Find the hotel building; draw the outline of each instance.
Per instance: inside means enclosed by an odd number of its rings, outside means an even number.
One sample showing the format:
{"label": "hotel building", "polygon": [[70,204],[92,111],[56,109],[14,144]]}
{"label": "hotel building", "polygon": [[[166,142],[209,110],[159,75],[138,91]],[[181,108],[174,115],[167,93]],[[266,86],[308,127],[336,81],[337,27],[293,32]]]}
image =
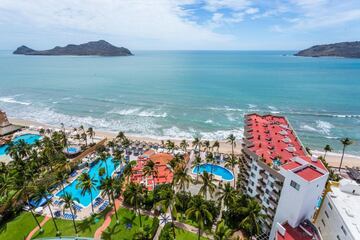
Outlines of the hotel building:
{"label": "hotel building", "polygon": [[346,179],[342,179],[339,183],[330,185],[331,191],[327,193],[315,222],[316,227],[319,229],[324,240],[356,240],[360,239],[360,185],[354,181]]}
{"label": "hotel building", "polygon": [[262,212],[267,216],[262,222],[262,226],[263,232],[267,235],[265,239],[305,239],[322,239],[318,235],[316,229],[310,221],[318,207],[328,176],[328,172],[324,165],[315,157],[311,157],[307,152],[288,121],[285,117],[269,115],[250,114],[245,116],[243,147],[243,154],[241,168],[241,189],[248,195],[255,198],[262,204],[263,208]]}

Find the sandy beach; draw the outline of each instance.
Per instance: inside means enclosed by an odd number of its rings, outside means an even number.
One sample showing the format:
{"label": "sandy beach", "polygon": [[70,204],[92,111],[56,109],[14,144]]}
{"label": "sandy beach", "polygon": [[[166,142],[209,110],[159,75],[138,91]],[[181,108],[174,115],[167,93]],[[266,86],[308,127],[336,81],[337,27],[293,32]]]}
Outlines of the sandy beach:
{"label": "sandy beach", "polygon": [[[51,126],[47,124],[37,122],[29,120],[17,119],[13,118],[9,118],[9,121],[13,124],[25,126],[43,127],[60,128],[60,126]],[[343,167],[347,166],[350,167],[360,167],[360,156],[351,155],[349,154],[345,154],[343,162]],[[326,158],[326,159],[330,166],[338,167],[341,159],[341,154],[339,153],[328,152]],[[159,139],[145,137],[130,135],[125,133],[129,139],[150,142],[159,143],[162,141]],[[118,134],[114,132],[100,131],[95,128],[96,136],[111,139],[113,138]],[[219,141],[220,145],[219,152],[226,153],[231,153],[231,145],[223,141]],[[235,149],[235,153],[241,153],[241,143],[239,140]],[[312,150],[312,154],[319,156],[324,155],[323,151],[316,150]],[[180,145],[179,144],[181,140],[173,139],[169,139],[174,141],[176,145]],[[191,140],[188,140],[188,142],[191,148]]]}

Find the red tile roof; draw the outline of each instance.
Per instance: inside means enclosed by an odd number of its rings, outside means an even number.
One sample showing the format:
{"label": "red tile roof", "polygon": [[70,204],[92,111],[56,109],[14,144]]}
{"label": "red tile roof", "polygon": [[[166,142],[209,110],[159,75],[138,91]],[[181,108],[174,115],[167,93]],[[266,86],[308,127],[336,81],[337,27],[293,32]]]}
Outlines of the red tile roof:
{"label": "red tile roof", "polygon": [[[277,232],[277,235],[276,240],[313,240],[313,236],[311,236],[307,233],[299,226],[295,228],[292,227],[287,223],[282,226],[286,229],[285,235],[284,236]],[[307,229],[307,231],[311,234],[312,234],[310,229]]]}
{"label": "red tile roof", "polygon": [[308,181],[311,181],[320,177],[323,176],[323,173],[320,172],[315,169],[314,167],[310,166],[306,166],[306,167],[301,169],[297,171],[295,171],[295,173],[303,178]]}
{"label": "red tile roof", "polygon": [[[286,118],[281,116],[267,115],[250,114],[245,116],[245,123],[246,139],[252,144],[247,148],[263,159],[267,163],[273,163],[273,161],[277,159],[285,170],[291,170],[303,164],[293,162],[293,157],[298,157],[302,159],[306,162],[321,169],[326,170],[325,166],[319,161],[313,162],[298,138],[297,137],[295,132],[290,125]],[[313,171],[309,170],[305,170],[303,175],[305,179],[310,179],[316,175]]]}

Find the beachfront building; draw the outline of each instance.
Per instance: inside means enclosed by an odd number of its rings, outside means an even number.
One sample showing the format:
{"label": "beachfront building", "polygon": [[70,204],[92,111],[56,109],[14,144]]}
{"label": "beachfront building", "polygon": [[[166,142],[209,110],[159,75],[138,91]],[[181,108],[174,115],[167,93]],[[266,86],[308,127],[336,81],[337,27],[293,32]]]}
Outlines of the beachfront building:
{"label": "beachfront building", "polygon": [[240,176],[242,190],[248,195],[255,198],[262,204],[263,208],[262,212],[267,216],[262,222],[262,227],[267,239],[312,239],[317,237],[316,228],[310,223],[321,199],[328,176],[328,172],[324,165],[315,157],[311,157],[307,152],[286,118],[281,116],[250,114],[245,116],[242,165],[241,178]]}
{"label": "beachfront building", "polygon": [[317,218],[315,222],[316,227],[319,229],[324,240],[355,240],[360,239],[360,185],[354,181],[347,179],[343,179],[337,184],[331,184],[331,190],[327,194],[323,202]]}
{"label": "beachfront building", "polygon": [[20,129],[22,127],[14,125],[9,122],[5,112],[4,112],[0,110],[0,136],[3,136],[14,132]]}

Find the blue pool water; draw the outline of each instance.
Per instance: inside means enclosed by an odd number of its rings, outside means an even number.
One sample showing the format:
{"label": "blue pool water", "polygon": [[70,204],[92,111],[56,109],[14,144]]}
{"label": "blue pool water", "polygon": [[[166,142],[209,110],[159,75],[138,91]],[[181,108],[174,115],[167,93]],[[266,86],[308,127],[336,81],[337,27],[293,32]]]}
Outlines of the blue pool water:
{"label": "blue pool water", "polygon": [[[20,140],[24,140],[27,144],[33,144],[40,139],[41,139],[41,136],[36,134],[26,134],[15,137],[12,141],[15,143],[16,143]],[[8,145],[4,145],[0,147],[0,156],[6,154],[6,151],[8,147]]]}
{"label": "blue pool water", "polygon": [[210,164],[203,164],[197,167],[194,167],[192,172],[195,174],[200,173],[198,174],[202,174],[205,171],[209,173],[213,173],[215,175],[222,177],[223,180],[227,181],[231,181],[235,178],[234,177],[231,171],[221,166]]}
{"label": "blue pool water", "polygon": [[70,154],[74,154],[79,152],[79,149],[75,147],[70,147],[66,149],[66,152]]}
{"label": "blue pool water", "polygon": [[[98,173],[100,168],[104,167],[106,170],[106,167],[104,162],[100,161],[90,168],[89,173],[90,177],[94,179],[95,181],[95,188],[92,189],[92,195],[94,200],[99,194],[100,192],[101,191],[97,188],[100,186],[101,178],[105,178],[107,176],[111,176],[117,167],[118,166],[113,163],[112,158],[112,157],[109,157],[106,161],[109,170],[104,176],[100,177]],[[83,206],[85,207],[88,206],[91,202],[91,197],[90,193],[86,192],[84,196],[81,193],[81,189],[77,189],[78,179],[77,179],[73,181],[73,182],[66,186],[64,190],[59,191],[56,195],[58,197],[64,196],[64,191],[66,192],[67,192],[71,194],[73,198]]]}

